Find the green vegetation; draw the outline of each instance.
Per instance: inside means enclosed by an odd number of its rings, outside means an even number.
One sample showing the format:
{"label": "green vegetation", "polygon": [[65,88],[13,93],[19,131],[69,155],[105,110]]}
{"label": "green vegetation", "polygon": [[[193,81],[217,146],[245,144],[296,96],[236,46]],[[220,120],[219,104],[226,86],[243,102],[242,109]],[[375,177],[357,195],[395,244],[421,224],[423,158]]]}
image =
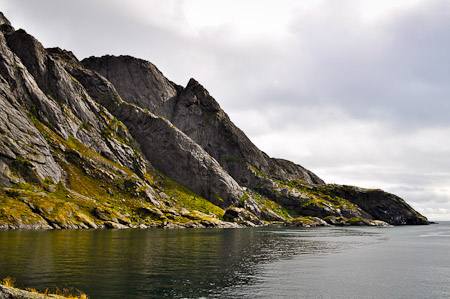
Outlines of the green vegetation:
{"label": "green vegetation", "polygon": [[197,210],[206,214],[210,213],[217,216],[221,220],[225,211],[204,198],[195,193],[178,183],[162,175],[157,175],[158,179],[155,184],[161,187],[168,196],[169,196],[170,200],[174,205],[182,207],[188,210]]}
{"label": "green vegetation", "polygon": [[[61,182],[55,182],[48,177],[42,180],[34,171],[32,162],[26,159],[18,159],[12,170],[18,181],[13,187],[0,189],[0,227],[47,227],[60,228],[131,227],[152,226],[175,227],[192,223],[202,224],[208,227],[213,227],[223,219],[224,210],[185,187],[154,170],[149,173],[136,174],[131,170],[106,158],[85,145],[72,135],[66,140],[54,132],[52,128],[39,121],[36,117],[31,116],[32,121],[53,149],[58,158],[58,164],[64,171],[65,175]],[[293,218],[302,215],[301,209],[334,211],[338,209],[353,210],[356,206],[339,196],[332,186],[320,186],[312,185],[300,180],[283,181],[271,179],[256,167],[246,163],[261,180],[253,190],[247,190],[238,206],[243,207],[251,195],[261,209],[263,217],[308,225],[313,225],[316,220],[307,217]],[[105,113],[100,112],[108,124],[102,134],[104,138],[113,138],[125,144],[130,144],[132,140],[125,140],[120,136],[125,136],[126,128],[121,122]],[[293,200],[299,203],[300,210],[291,210],[285,207],[286,200]],[[236,157],[225,156],[219,159],[221,163],[240,162]],[[81,128],[87,130],[94,129],[89,123],[82,123]],[[273,190],[267,190],[264,181],[273,182]],[[362,220],[358,218],[351,218],[346,222],[357,224]],[[135,162],[139,160],[138,152],[135,152]],[[218,201],[223,200],[217,195]]]}
{"label": "green vegetation", "polygon": [[302,206],[307,207],[313,207],[317,206],[322,207],[326,207],[335,210],[335,209],[356,210],[357,206],[345,199],[336,195],[334,191],[334,186],[330,185],[326,185],[322,186],[311,185],[303,181],[299,180],[293,180],[289,181],[276,181],[279,185],[278,189],[281,188],[285,188],[291,191],[298,192],[303,195],[301,200]]}
{"label": "green vegetation", "polygon": [[362,218],[356,217],[352,217],[354,218],[349,218],[345,220],[351,224],[362,223],[364,223],[364,220]]}
{"label": "green vegetation", "polygon": [[25,69],[21,66],[15,63],[12,65],[18,70],[22,70]]}
{"label": "green vegetation", "polygon": [[235,157],[231,157],[223,156],[225,157],[221,157],[218,162],[221,164],[226,163],[237,163],[241,161],[237,158]]}
{"label": "green vegetation", "polygon": [[92,129],[92,125],[91,124],[87,122],[83,122],[81,126],[81,128],[85,129],[86,131],[90,131]]}
{"label": "green vegetation", "polygon": [[127,132],[127,129],[124,124],[115,117],[111,119],[109,118],[105,115],[104,117],[107,122],[107,127],[102,131],[101,135],[104,139],[108,139],[112,138],[128,146],[131,146],[131,141],[124,137],[124,132]]}
{"label": "green vegetation", "polygon": [[270,180],[266,175],[261,172],[258,168],[251,164],[247,162],[246,163],[254,172],[257,176],[261,178]]}
{"label": "green vegetation", "polygon": [[[66,175],[62,181],[56,183],[48,177],[40,181],[24,183],[20,181],[11,188],[0,188],[0,226],[23,227],[46,227],[87,228],[107,226],[112,227],[128,226],[137,227],[142,224],[146,226],[167,226],[192,222],[213,226],[223,217],[224,211],[207,200],[156,171],[142,174],[140,178],[131,170],[102,156],[88,147],[71,135],[68,140],[63,139],[50,128],[33,117],[33,122],[56,152],[63,158],[57,161]],[[28,160],[17,160],[24,167],[33,167]],[[124,124],[112,119],[113,128],[119,128]],[[166,207],[154,207],[154,200],[165,203]],[[141,212],[155,210],[153,215]]]}
{"label": "green vegetation", "polygon": [[204,119],[203,125],[211,124],[210,123],[210,121],[217,119],[219,119],[219,115],[218,117],[217,113],[213,113],[205,111],[202,111],[202,115]]}
{"label": "green vegetation", "polygon": [[273,211],[274,212],[285,219],[291,218],[291,214],[289,210],[273,201],[267,198],[256,192],[251,192],[251,196],[256,200],[256,202],[262,206],[262,211],[269,210]]}

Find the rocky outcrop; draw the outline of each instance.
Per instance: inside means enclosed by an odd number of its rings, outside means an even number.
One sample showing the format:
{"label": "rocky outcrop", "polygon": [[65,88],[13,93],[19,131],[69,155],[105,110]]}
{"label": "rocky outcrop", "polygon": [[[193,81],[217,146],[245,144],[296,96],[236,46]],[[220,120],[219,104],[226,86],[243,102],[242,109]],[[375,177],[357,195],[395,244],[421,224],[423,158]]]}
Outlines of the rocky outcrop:
{"label": "rocky outcrop", "polygon": [[49,298],[58,299],[75,298],[72,296],[67,297],[53,294],[45,294],[39,293],[36,291],[30,291],[19,289],[14,287],[10,287],[3,285],[0,284],[0,299],[44,299]]}
{"label": "rocky outcrop", "polygon": [[249,226],[254,226],[263,224],[263,223],[257,216],[245,209],[236,207],[229,207],[225,212],[224,217],[223,215],[224,220],[228,221],[235,222]]}
{"label": "rocky outcrop", "polygon": [[393,225],[414,225],[429,224],[428,220],[423,216],[409,206],[404,200],[397,196],[378,189],[366,189],[357,187],[341,185],[330,185],[327,187],[329,195],[330,194],[344,198],[356,205],[369,214],[375,219],[381,220]]}
{"label": "rocky outcrop", "polygon": [[127,125],[135,139],[141,144],[144,153],[148,159],[155,167],[175,180],[187,186],[192,190],[206,198],[219,207],[226,207],[238,203],[244,194],[241,188],[228,173],[224,171],[220,165],[207,153],[202,148],[174,126],[167,120],[152,114],[129,104],[122,104],[118,109],[118,113],[123,121]]}
{"label": "rocky outcrop", "polygon": [[34,294],[31,292],[26,291],[1,285],[0,286],[0,299],[29,299],[33,298],[34,299],[42,299],[46,298],[46,296],[37,294]]}
{"label": "rocky outcrop", "polygon": [[[28,116],[29,112],[37,109],[33,102],[48,104],[46,97],[39,89],[33,78],[21,61],[9,48],[3,33],[0,33],[0,136],[0,169],[2,170],[0,175],[1,185],[6,186],[11,186],[21,181],[29,181],[38,183],[47,177],[58,183],[61,177],[61,171],[54,159],[47,143],[42,135],[33,123],[33,119]],[[39,106],[42,111],[53,108],[52,104],[45,107]],[[17,170],[13,175],[12,168]],[[3,30],[5,25],[1,25]]]}
{"label": "rocky outcrop", "polygon": [[344,225],[427,224],[427,220],[396,196],[382,191],[326,184],[312,172],[290,161],[271,158],[255,146],[241,130],[236,127],[218,103],[200,83],[192,78],[184,88],[171,82],[150,62],[127,56],[90,57],[80,62],[71,52],[57,48],[47,49],[24,30],[15,30],[4,16],[0,15],[0,229],[33,228],[55,229],[68,228],[229,227],[262,225],[267,224],[306,226]]}
{"label": "rocky outcrop", "polygon": [[315,227],[332,226],[322,219],[317,217],[305,216],[307,217],[300,217],[292,219],[289,220],[285,222],[285,225],[301,227]]}
{"label": "rocky outcrop", "polygon": [[10,21],[6,18],[2,12],[0,12],[0,25],[4,25],[11,26],[11,25]]}
{"label": "rocky outcrop", "polygon": [[97,71],[113,84],[124,100],[130,103],[170,120],[173,108],[174,100],[177,96],[177,90],[181,87],[168,80],[153,64],[147,61],[128,56],[114,56],[106,55],[100,59],[96,57],[91,57],[83,60],[82,63],[86,68]]}
{"label": "rocky outcrop", "polygon": [[[18,30],[7,35],[8,46],[17,54],[38,84],[39,89],[45,93],[42,99],[32,101],[31,105],[35,108],[35,116],[44,123],[54,128],[59,135],[66,139],[72,136],[78,139],[84,144],[95,151],[102,154],[105,158],[121,164],[137,172],[145,172],[145,162],[139,155],[135,158],[133,150],[121,140],[132,140],[125,126],[115,122],[113,116],[101,106],[91,99],[83,86],[72,76],[66,70],[64,66],[69,63],[73,63],[77,58],[67,61],[63,57],[57,56],[54,49],[48,52],[39,42],[22,30]],[[47,107],[52,107],[52,109],[42,109],[42,102]],[[110,134],[109,138],[104,138],[104,134]]]}

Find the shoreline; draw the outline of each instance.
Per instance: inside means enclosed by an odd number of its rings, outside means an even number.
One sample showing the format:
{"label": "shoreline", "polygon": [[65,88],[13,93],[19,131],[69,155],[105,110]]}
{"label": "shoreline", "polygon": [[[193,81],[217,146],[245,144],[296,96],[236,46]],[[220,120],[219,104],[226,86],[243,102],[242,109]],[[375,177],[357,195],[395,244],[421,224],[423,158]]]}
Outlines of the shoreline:
{"label": "shoreline", "polygon": [[[211,229],[216,228],[220,229],[227,228],[238,228],[274,226],[285,227],[302,227],[306,228],[315,227],[353,227],[357,226],[378,227],[393,227],[395,226],[379,220],[369,220],[365,219],[352,222],[347,222],[331,224],[317,217],[300,217],[290,220],[269,222],[258,224],[254,224],[250,222],[243,223],[229,222],[219,220],[216,222],[202,222],[176,223],[172,222],[168,223],[147,225],[143,224],[137,225],[124,225],[119,223],[107,222],[94,228],[92,227],[61,227],[57,228],[45,226],[23,224],[19,226],[4,225],[0,225],[0,231],[31,230],[90,230],[113,229],[147,229],[152,228],[175,229]],[[432,224],[437,224],[434,221]]]}
{"label": "shoreline", "polygon": [[[50,298],[57,299],[86,299],[88,298],[84,293],[79,296],[69,295],[65,296],[49,293],[41,293],[34,289],[25,289],[25,290],[11,286],[7,286],[0,283],[0,298],[7,299],[46,299]],[[48,289],[45,291],[48,292]]]}

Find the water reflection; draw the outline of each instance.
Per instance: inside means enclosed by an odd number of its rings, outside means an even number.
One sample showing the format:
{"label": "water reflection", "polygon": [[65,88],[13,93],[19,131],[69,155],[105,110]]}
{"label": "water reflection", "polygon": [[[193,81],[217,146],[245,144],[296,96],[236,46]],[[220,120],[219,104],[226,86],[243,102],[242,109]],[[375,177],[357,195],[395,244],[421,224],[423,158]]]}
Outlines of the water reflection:
{"label": "water reflection", "polygon": [[[41,289],[54,286],[65,287],[71,286],[82,290],[93,298],[181,298],[220,297],[226,288],[259,283],[261,276],[261,265],[280,260],[286,260],[303,255],[315,255],[331,253],[356,244],[352,238],[357,237],[363,244],[365,236],[371,240],[379,233],[355,230],[327,228],[318,229],[250,228],[249,229],[173,230],[156,229],[140,230],[8,231],[0,231],[0,277],[10,276],[15,277],[19,285]],[[344,237],[350,238],[346,244]]]}

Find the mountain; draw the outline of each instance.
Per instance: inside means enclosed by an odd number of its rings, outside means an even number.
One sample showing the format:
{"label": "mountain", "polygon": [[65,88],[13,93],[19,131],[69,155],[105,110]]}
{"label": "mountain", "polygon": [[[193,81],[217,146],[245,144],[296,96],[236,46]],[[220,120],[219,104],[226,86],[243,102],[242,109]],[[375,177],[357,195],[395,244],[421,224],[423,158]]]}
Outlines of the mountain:
{"label": "mountain", "polygon": [[193,79],[184,87],[171,82],[150,62],[128,56],[90,57],[79,62],[72,52],[56,48],[44,48],[41,43],[22,29],[15,30],[1,13],[0,23],[0,228],[107,228],[148,227],[231,227],[273,224],[308,226],[325,225],[373,225],[428,224],[427,219],[415,211],[401,198],[380,190],[370,190],[357,187],[327,184],[312,172],[290,161],[272,158],[256,147],[240,129],[236,127],[217,102],[200,83]]}

